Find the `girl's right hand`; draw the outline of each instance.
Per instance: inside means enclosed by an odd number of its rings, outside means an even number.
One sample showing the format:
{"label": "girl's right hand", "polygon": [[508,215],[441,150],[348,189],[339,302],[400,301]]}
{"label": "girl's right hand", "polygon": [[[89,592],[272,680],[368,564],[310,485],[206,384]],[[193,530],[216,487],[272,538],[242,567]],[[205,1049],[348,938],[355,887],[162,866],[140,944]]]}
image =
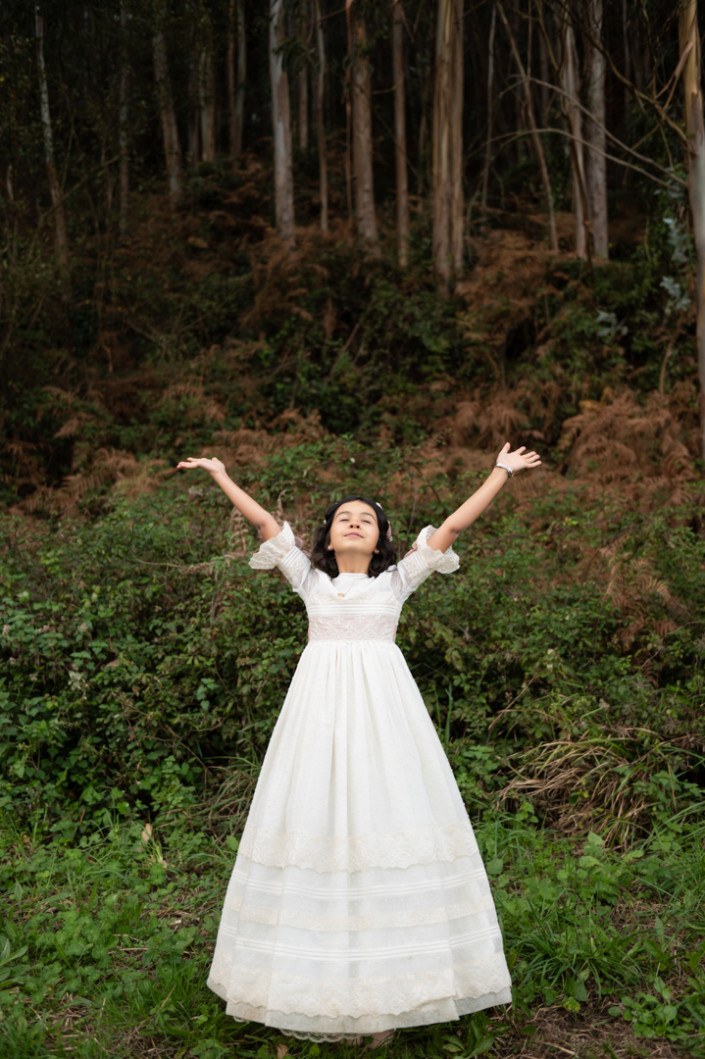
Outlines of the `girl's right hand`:
{"label": "girl's right hand", "polygon": [[185,469],[202,468],[212,475],[219,473],[225,472],[225,466],[222,461],[216,458],[205,458],[207,457],[198,458],[190,457],[178,463],[177,469]]}

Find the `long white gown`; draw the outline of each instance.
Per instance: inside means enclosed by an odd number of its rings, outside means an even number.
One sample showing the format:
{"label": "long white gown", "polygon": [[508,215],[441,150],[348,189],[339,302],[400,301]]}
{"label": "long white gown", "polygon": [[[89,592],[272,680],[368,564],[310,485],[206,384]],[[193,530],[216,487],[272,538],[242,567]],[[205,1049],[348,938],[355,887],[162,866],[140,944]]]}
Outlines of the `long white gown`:
{"label": "long white gown", "polygon": [[511,1001],[510,981],[495,910],[476,840],[452,772],[418,689],[394,638],[402,602],[435,570],[446,574],[458,568],[457,555],[433,550],[426,544],[432,526],[421,532],[415,550],[378,577],[344,573],[333,579],[311,566],[286,524],[280,534],[262,545],[249,564],[259,570],[278,566],[305,602],[309,618],[309,641],[301,656],[268,747],[226,895],[208,986],[226,1001],[226,1012],[240,1020],[255,1020],[298,1036],[330,1039],[452,1020],[463,1014]]}

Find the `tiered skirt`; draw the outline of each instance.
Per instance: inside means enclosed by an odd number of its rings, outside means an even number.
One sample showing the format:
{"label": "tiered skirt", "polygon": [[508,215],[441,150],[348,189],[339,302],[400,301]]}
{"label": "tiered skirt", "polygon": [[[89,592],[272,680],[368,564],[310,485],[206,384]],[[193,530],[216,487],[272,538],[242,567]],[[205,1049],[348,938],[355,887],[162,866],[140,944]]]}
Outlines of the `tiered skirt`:
{"label": "tiered skirt", "polygon": [[483,863],[453,775],[417,687],[398,647],[387,641],[332,641],[311,642],[303,653],[267,751],[226,896],[208,984],[226,1003],[226,1011],[237,1019],[258,1021],[300,1036],[339,1038],[457,1019],[460,1015],[512,1000],[499,927]]}

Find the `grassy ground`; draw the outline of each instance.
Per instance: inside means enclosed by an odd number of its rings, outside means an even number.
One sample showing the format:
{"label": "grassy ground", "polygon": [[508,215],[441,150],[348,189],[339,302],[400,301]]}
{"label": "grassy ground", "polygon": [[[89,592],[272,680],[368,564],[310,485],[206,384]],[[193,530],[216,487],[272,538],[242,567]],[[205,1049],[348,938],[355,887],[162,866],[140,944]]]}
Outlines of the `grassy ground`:
{"label": "grassy ground", "polygon": [[[277,1031],[232,1021],[204,984],[219,911],[237,842],[225,814],[212,804],[184,806],[147,825],[118,804],[111,818],[88,830],[67,818],[51,833],[17,831],[5,820],[1,892],[11,899],[12,914],[4,922],[0,953],[0,1054],[17,1059],[67,1056],[120,1059],[136,1057],[269,1059],[360,1056],[364,1048],[285,1039]],[[477,1056],[674,1057],[704,1055],[705,991],[703,924],[705,861],[702,830],[689,825],[687,815],[661,824],[650,837],[624,853],[610,852],[595,833],[572,839],[540,827],[526,803],[515,814],[488,813],[477,829],[502,920],[515,988],[514,1008],[476,1014],[457,1023],[401,1032],[379,1053],[391,1059]]]}

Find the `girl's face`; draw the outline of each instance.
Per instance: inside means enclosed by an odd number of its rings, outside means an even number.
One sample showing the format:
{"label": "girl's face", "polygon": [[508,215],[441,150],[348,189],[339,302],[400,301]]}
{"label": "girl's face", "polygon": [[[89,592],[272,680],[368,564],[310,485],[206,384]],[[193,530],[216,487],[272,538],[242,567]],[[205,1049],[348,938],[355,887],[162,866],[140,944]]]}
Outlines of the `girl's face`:
{"label": "girl's face", "polygon": [[330,530],[328,547],[337,555],[354,555],[371,557],[376,552],[379,536],[379,527],[375,511],[367,504],[361,501],[353,500],[342,504],[335,513]]}

